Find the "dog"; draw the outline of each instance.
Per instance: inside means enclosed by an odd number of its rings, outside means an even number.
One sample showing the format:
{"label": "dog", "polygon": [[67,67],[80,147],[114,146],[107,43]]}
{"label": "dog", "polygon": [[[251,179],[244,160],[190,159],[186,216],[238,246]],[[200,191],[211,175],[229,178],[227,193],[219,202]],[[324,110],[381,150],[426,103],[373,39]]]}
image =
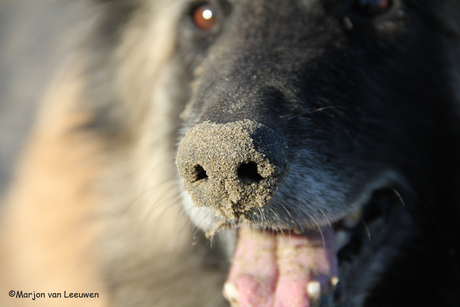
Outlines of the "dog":
{"label": "dog", "polygon": [[171,0],[93,0],[80,3],[80,32],[74,31],[55,76],[44,95],[35,122],[2,205],[2,221],[0,229],[1,306],[310,306],[460,306],[459,239],[459,138],[460,4],[453,0],[429,1],[399,0],[227,0],[205,1]]}

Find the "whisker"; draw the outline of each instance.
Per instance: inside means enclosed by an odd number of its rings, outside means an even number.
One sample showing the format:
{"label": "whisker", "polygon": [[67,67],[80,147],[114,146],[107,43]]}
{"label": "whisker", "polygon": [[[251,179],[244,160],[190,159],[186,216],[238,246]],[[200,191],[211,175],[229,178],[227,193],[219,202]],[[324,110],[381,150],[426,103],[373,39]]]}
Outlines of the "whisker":
{"label": "whisker", "polygon": [[327,216],[320,207],[319,207],[315,205],[315,206],[321,213],[325,218],[327,221],[330,227],[332,228],[332,224]]}
{"label": "whisker", "polygon": [[312,111],[309,111],[311,115],[313,113],[319,112],[330,109],[339,109],[345,112],[349,115],[349,113],[347,109],[341,106],[324,106],[326,107],[321,107],[316,109]]}
{"label": "whisker", "polygon": [[[179,231],[177,231],[175,238],[175,240],[172,248],[172,252],[174,252],[178,247],[179,237],[181,234],[185,229],[188,223],[189,225],[190,223],[191,222],[187,219],[182,219],[182,222],[180,226],[179,227]],[[178,219],[177,223],[179,221]],[[193,245],[193,240],[192,243]],[[193,227],[192,228],[193,230]]]}
{"label": "whisker", "polygon": [[323,244],[323,248],[326,249],[326,247],[325,238],[323,233],[319,225],[316,220],[317,219],[314,219],[314,223],[315,223],[321,235]]}
{"label": "whisker", "polygon": [[196,236],[200,229],[200,228],[195,226],[196,230],[193,235],[193,240],[196,240]]}
{"label": "whisker", "polygon": [[403,199],[398,191],[394,188],[393,189],[393,190],[396,195],[404,207],[406,207],[406,205]]}
{"label": "whisker", "polygon": [[365,221],[363,220],[361,221],[364,226],[366,229],[367,235],[369,239],[369,243],[370,242],[372,241],[370,232],[368,227]]}
{"label": "whisker", "polygon": [[350,116],[350,114],[348,110],[345,107],[341,106],[323,106],[325,107],[320,107],[315,109],[305,110],[302,112],[288,117],[289,119],[296,118],[304,116],[309,115],[327,110],[340,110],[344,112],[349,116]]}
{"label": "whisker", "polygon": [[280,204],[283,209],[284,209],[291,219],[292,219],[292,215],[291,214],[283,204]]}

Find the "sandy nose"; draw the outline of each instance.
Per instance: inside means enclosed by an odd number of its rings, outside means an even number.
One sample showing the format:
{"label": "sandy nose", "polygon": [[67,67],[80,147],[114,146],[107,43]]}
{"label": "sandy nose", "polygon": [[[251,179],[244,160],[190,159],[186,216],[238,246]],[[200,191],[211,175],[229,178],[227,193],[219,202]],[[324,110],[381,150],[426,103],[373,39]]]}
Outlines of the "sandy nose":
{"label": "sandy nose", "polygon": [[287,146],[284,140],[266,126],[257,122],[249,120],[245,120],[223,124],[216,124],[208,122],[201,123],[188,131],[180,144],[176,161],[177,166],[184,183],[184,188],[191,196],[196,205],[212,207],[229,218],[236,218],[255,207],[263,207],[275,193],[287,170]]}

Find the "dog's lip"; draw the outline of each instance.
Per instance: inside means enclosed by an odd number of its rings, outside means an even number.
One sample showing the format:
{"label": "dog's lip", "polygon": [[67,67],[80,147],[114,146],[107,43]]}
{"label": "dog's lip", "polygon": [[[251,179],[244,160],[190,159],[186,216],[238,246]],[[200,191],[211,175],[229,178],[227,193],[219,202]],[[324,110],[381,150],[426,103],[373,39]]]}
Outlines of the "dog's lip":
{"label": "dog's lip", "polygon": [[[247,217],[245,220],[239,219],[231,219],[221,214],[217,214],[213,208],[205,207],[198,207],[194,205],[188,193],[182,193],[185,197],[185,208],[197,226],[204,231],[208,239],[212,238],[220,229],[224,229],[236,231],[245,223],[250,223],[252,228],[257,229],[268,229],[276,231],[301,231],[311,229],[315,229],[329,225],[335,225],[348,216],[355,214],[365,207],[371,200],[375,191],[382,190],[394,190],[396,195],[400,198],[398,191],[404,191],[406,196],[411,196],[412,189],[408,180],[399,172],[391,169],[389,170],[376,172],[372,179],[369,179],[367,184],[360,188],[354,188],[362,191],[351,200],[341,206],[343,210],[317,214],[315,218],[306,218],[302,221],[289,218],[293,222],[271,219],[266,219],[254,220],[260,211],[256,208],[246,213]],[[278,210],[272,205],[275,201],[282,204],[282,199],[276,199],[276,194],[266,205],[266,211],[276,212]],[[280,205],[281,210],[278,216],[280,216],[287,211],[285,206]],[[309,206],[309,204],[300,202],[296,203],[300,206]]]}
{"label": "dog's lip", "polygon": [[374,191],[368,197],[362,198],[366,201],[356,206],[351,206],[351,210],[345,210],[341,213],[333,217],[324,217],[308,224],[296,226],[285,224],[270,225],[270,226],[253,223],[234,221],[229,222],[223,219],[213,225],[215,226],[206,231],[206,237],[210,238],[214,236],[219,229],[232,229],[237,231],[246,224],[250,224],[253,230],[260,230],[264,232],[278,232],[282,234],[301,234],[307,231],[314,231],[324,227],[332,227],[335,233],[338,251],[349,242],[355,229],[360,225],[368,228],[364,219],[365,211],[369,211],[369,207],[373,206],[375,194],[379,192],[386,194],[392,194],[395,199],[393,202],[399,202],[405,204],[396,188],[395,190],[393,183],[386,186],[382,186]]}
{"label": "dog's lip", "polygon": [[293,226],[292,224],[284,223],[271,223],[269,226],[263,223],[250,221],[249,218],[247,221],[233,220],[229,221],[224,218],[217,219],[213,226],[206,231],[206,236],[209,238],[213,236],[219,230],[223,228],[230,229],[239,229],[242,225],[251,224],[251,227],[256,230],[265,230],[269,231],[293,233],[300,234],[306,231],[318,229],[321,227],[331,226],[336,230],[343,228],[351,229],[361,223],[363,218],[364,209],[370,206],[374,202],[375,194],[382,191],[387,194],[392,194],[396,198],[395,202],[405,203],[404,202],[395,186],[401,186],[393,182],[384,184],[375,185],[371,188],[371,192],[362,193],[358,200],[356,201],[346,209],[332,216],[323,214],[316,219],[310,222]]}
{"label": "dog's lip", "polygon": [[[376,190],[367,198],[365,202],[357,206],[352,206],[352,209],[346,211],[331,218],[325,217],[312,223],[298,227],[294,227],[284,224],[267,227],[258,227],[253,224],[253,229],[259,229],[284,233],[290,233],[301,234],[306,231],[317,230],[324,227],[332,227],[336,233],[336,237],[341,235],[345,232],[353,232],[358,227],[363,226],[364,228],[375,219],[386,214],[382,208],[377,208],[379,202],[382,202],[382,197],[386,197],[386,202],[391,206],[395,206],[398,204],[405,206],[405,203],[397,189],[395,189],[393,184],[387,186],[383,186]],[[345,241],[345,238],[335,238],[339,241]],[[343,242],[338,245],[339,249],[343,246]],[[377,213],[375,212],[379,210],[383,212]]]}

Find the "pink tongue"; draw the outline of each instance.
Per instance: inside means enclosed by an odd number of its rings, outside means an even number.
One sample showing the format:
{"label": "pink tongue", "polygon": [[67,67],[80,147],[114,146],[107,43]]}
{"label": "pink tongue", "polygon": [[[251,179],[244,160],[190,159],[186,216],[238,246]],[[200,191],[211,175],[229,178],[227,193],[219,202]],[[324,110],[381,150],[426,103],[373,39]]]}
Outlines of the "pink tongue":
{"label": "pink tongue", "polygon": [[244,227],[240,230],[239,239],[228,278],[224,288],[224,295],[231,302],[232,306],[247,307],[309,307],[314,305],[318,302],[320,294],[327,293],[337,281],[337,263],[335,251],[335,241],[334,232],[331,227],[325,227],[318,231],[312,231],[299,235],[292,233],[281,234],[268,231],[264,232],[252,229],[248,227]]}

